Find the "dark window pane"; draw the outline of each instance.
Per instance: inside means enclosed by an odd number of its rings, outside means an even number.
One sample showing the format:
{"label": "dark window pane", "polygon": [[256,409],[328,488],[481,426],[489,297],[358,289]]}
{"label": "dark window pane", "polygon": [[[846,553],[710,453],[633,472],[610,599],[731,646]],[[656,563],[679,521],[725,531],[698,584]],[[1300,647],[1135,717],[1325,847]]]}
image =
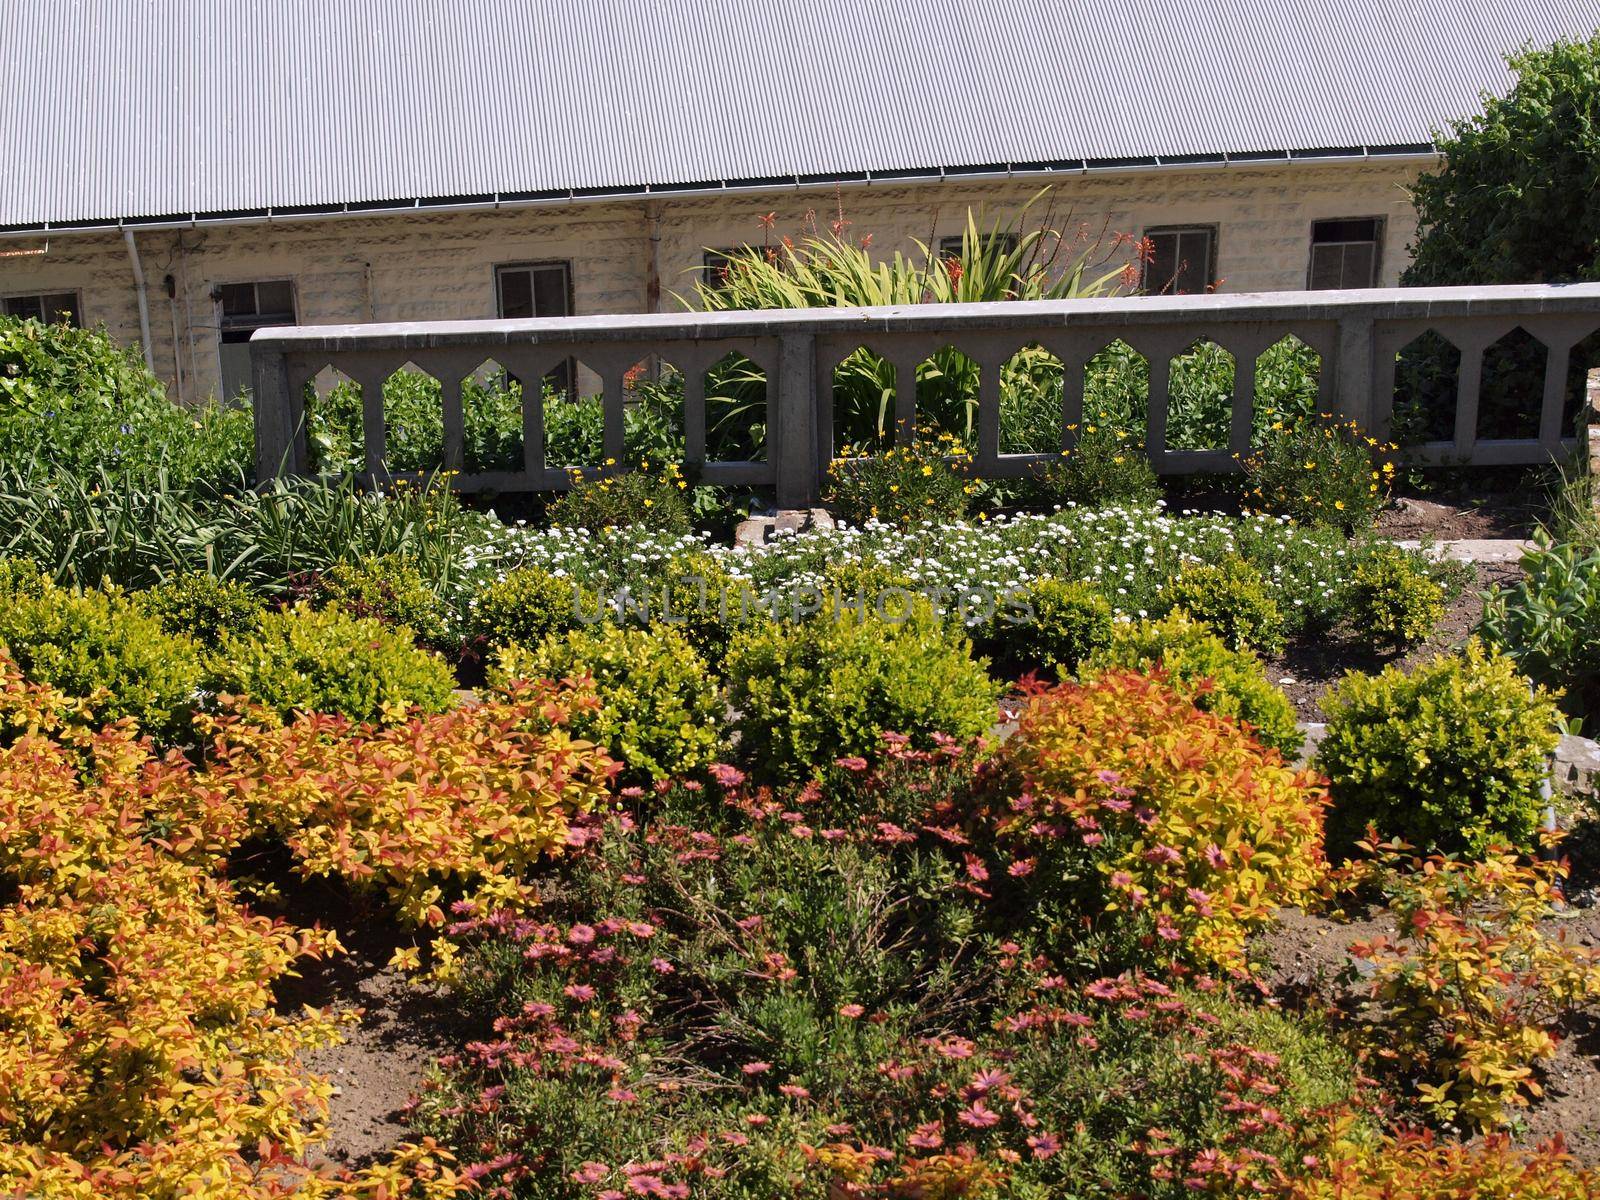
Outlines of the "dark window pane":
{"label": "dark window pane", "polygon": [[1312,249],[1309,287],[1316,290],[1337,289],[1342,287],[1343,256],[1341,247],[1326,245],[1315,245]]}
{"label": "dark window pane", "polygon": [[1377,219],[1339,219],[1315,222],[1313,226],[1313,243],[1371,241],[1377,240]]}
{"label": "dark window pane", "polygon": [[1211,285],[1211,230],[1202,228],[1193,229],[1149,231],[1146,235],[1152,247],[1152,256],[1146,265],[1144,289],[1147,294],[1191,294],[1204,292]]}
{"label": "dark window pane", "polygon": [[[954,235],[941,238],[939,244],[939,256],[945,258],[960,258],[965,235]],[[1009,253],[1015,249],[1018,243],[1017,235],[1003,233],[992,237],[980,235],[983,240],[1003,253]]]}
{"label": "dark window pane", "polygon": [[555,266],[535,269],[532,273],[534,315],[541,317],[557,317],[570,315],[568,272],[564,266]]}
{"label": "dark window pane", "polygon": [[709,249],[704,252],[702,279],[706,286],[713,288],[721,287],[726,281],[730,260],[742,254],[742,248],[726,248],[724,249]]}
{"label": "dark window pane", "polygon": [[258,283],[256,287],[256,297],[257,311],[260,316],[286,319],[292,323],[294,316],[293,290],[290,281],[271,281]]}
{"label": "dark window pane", "polygon": [[231,283],[220,286],[222,310],[225,317],[242,316],[253,316],[257,313],[256,288],[255,283]]}
{"label": "dark window pane", "polygon": [[20,319],[32,318],[38,320],[42,320],[41,296],[18,296],[7,298],[4,302],[6,315]]}
{"label": "dark window pane", "polygon": [[1365,288],[1375,286],[1375,244],[1371,242],[1349,244],[1343,248],[1343,286],[1347,288]]}
{"label": "dark window pane", "polygon": [[531,272],[525,269],[513,270],[502,269],[498,274],[499,290],[499,314],[501,318],[512,319],[528,318],[535,315]]}
{"label": "dark window pane", "polygon": [[41,306],[45,319],[77,326],[81,323],[76,293],[58,293],[47,295],[41,298]]}

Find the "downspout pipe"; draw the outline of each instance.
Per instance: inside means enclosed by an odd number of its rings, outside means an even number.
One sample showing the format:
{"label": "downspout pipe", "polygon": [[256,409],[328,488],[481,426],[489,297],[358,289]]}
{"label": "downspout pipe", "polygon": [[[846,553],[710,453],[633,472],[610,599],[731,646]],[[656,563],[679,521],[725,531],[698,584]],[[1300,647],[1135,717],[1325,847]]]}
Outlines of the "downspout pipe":
{"label": "downspout pipe", "polygon": [[123,230],[135,284],[144,360],[148,369],[154,374],[155,370],[152,345],[150,321],[145,279],[133,229],[125,226]]}

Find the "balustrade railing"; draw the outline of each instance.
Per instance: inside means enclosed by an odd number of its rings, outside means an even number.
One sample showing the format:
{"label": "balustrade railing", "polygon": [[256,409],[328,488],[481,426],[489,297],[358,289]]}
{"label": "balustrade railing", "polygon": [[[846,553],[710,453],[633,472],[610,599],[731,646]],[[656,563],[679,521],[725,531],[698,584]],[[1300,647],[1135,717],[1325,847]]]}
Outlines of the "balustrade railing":
{"label": "balustrade railing", "polygon": [[[1577,408],[1582,362],[1600,349],[1600,284],[1300,292],[867,308],[636,315],[271,328],[252,337],[258,474],[313,472],[305,422],[307,385],[330,367],[360,386],[365,473],[379,477],[426,473],[389,470],[384,385],[400,369],[416,369],[438,380],[443,433],[439,464],[461,491],[547,491],[568,487],[572,464],[547,462],[545,405],[568,402],[537,385],[523,389],[521,461],[466,471],[463,384],[490,361],[516,380],[541,380],[581,364],[583,376],[599,380],[603,458],[622,460],[630,373],[642,363],[668,362],[683,376],[682,459],[703,483],[773,487],[782,508],[813,505],[835,454],[834,368],[863,348],[892,366],[895,437],[915,436],[918,365],[953,347],[976,365],[974,473],[983,478],[1022,478],[1060,451],[1003,452],[1001,371],[1019,350],[1035,346],[1059,363],[1060,448],[1071,447],[1083,413],[1085,368],[1103,348],[1120,341],[1147,362],[1146,448],[1157,471],[1169,474],[1232,470],[1251,444],[1257,395],[1257,360],[1285,338],[1296,338],[1318,356],[1317,402],[1383,439],[1393,430],[1401,354],[1422,345],[1418,371],[1400,370],[1400,390],[1416,374],[1445,407],[1432,437],[1402,447],[1407,458],[1431,464],[1478,466],[1536,463],[1560,456],[1575,444],[1567,416]],[[1213,343],[1233,359],[1233,382],[1226,432],[1207,448],[1175,448],[1169,437],[1173,361],[1199,343]],[[765,461],[708,461],[706,373],[732,355],[741,356],[765,383]],[[1501,436],[1482,436],[1480,409],[1489,358],[1524,364],[1494,384]],[[1503,436],[1508,393],[1518,436]]]}

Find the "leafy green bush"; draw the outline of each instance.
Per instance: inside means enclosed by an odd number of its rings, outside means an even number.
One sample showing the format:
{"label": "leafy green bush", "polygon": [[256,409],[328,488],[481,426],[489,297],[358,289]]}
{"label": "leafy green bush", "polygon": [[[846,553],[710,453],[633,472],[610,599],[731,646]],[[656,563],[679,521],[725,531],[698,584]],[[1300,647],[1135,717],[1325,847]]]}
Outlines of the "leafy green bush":
{"label": "leafy green bush", "polygon": [[260,599],[242,584],[201,573],[190,573],[176,577],[145,591],[134,593],[132,599],[139,609],[156,618],[167,633],[191,638],[203,646],[215,646],[225,634],[248,635],[257,628],[264,609]]}
{"label": "leafy green bush", "polygon": [[516,569],[481,586],[470,599],[466,624],[469,637],[480,638],[491,648],[515,643],[535,647],[548,636],[573,628],[581,614],[592,610],[585,607],[580,589],[569,579],[538,568]]}
{"label": "leafy green bush", "polygon": [[1304,525],[1334,527],[1351,534],[1370,527],[1387,500],[1395,466],[1387,456],[1395,448],[1364,436],[1354,423],[1323,414],[1286,423],[1274,422],[1257,451],[1242,460],[1245,506],[1287,516]]}
{"label": "leafy green bush", "polygon": [[1085,675],[1116,667],[1146,673],[1159,669],[1165,673],[1169,687],[1202,711],[1248,723],[1261,744],[1277,748],[1287,759],[1297,757],[1305,741],[1298,727],[1295,710],[1287,696],[1270,682],[1259,658],[1248,650],[1232,650],[1205,624],[1176,613],[1156,622],[1123,623],[1116,626],[1109,646],[1088,657]]}
{"label": "leafy green bush", "polygon": [[1085,506],[1150,503],[1160,497],[1159,484],[1144,447],[1126,431],[1092,423],[1085,423],[1076,445],[1048,465],[1040,476],[1043,493],[1051,500]]}
{"label": "leafy green bush", "polygon": [[170,486],[182,487],[198,481],[240,480],[252,467],[253,424],[249,409],[211,406],[186,410],[173,403],[137,353],[117,345],[104,332],[0,316],[0,462],[17,465],[38,459],[51,470],[104,470],[116,478],[151,475],[160,467]]}
{"label": "leafy green bush", "polygon": [[1114,625],[1111,605],[1099,589],[1083,583],[1046,578],[1034,581],[1008,604],[1004,614],[991,624],[989,640],[996,652],[1006,654],[1026,668],[1044,668],[1062,677],[1072,674],[1081,660],[1111,643]]}
{"label": "leafy green bush", "polygon": [[949,433],[924,429],[910,446],[893,446],[876,453],[853,453],[846,448],[829,468],[829,502],[844,520],[856,525],[872,521],[899,526],[960,520],[975,486],[964,477],[971,460],[970,452]]}
{"label": "leafy green bush", "polygon": [[1385,543],[1372,546],[1357,562],[1351,580],[1348,614],[1353,625],[1377,644],[1402,649],[1424,641],[1443,618],[1446,610],[1446,590],[1420,556]]}
{"label": "leafy green bush", "polygon": [[1314,763],[1329,778],[1332,803],[1327,822],[1330,852],[1348,853],[1370,822],[1383,837],[1399,837],[1420,849],[1479,854],[1497,840],[1525,849],[1532,844],[1543,805],[1541,789],[1557,739],[1557,707],[1543,689],[1532,691],[1511,657],[1472,640],[1461,653],[1443,656],[1407,672],[1391,666],[1375,677],[1350,673],[1324,702],[1329,726]]}
{"label": "leafy green bush", "polygon": [[1574,544],[1556,545],[1541,539],[1522,556],[1523,579],[1491,595],[1485,603],[1482,628],[1483,637],[1512,656],[1524,672],[1543,685],[1565,690],[1564,706],[1571,714],[1591,722],[1600,722],[1600,546],[1588,551]]}
{"label": "leafy green bush", "polygon": [[266,614],[255,633],[225,636],[211,663],[218,692],[246,696],[287,718],[295,710],[341,714],[359,721],[396,721],[414,706],[429,712],[443,711],[451,702],[455,682],[449,668],[435,655],[415,647],[409,630],[391,628],[373,617],[355,617],[336,607],[317,610],[302,605]]}
{"label": "leafy green bush", "polygon": [[614,527],[631,527],[673,533],[686,533],[690,526],[688,506],[683,494],[688,486],[676,466],[669,463],[655,470],[647,460],[641,460],[639,469],[617,474],[601,474],[589,479],[579,468],[572,471],[572,487],[550,505],[546,515],[552,526],[597,530]]}
{"label": "leafy green bush", "polygon": [[575,718],[575,732],[601,745],[624,766],[626,775],[637,783],[690,775],[712,764],[719,750],[724,712],[716,681],[706,663],[681,634],[673,627],[625,628],[605,624],[552,635],[535,647],[511,644],[499,651],[490,680],[501,685],[525,679],[593,677],[599,706],[591,715]]}
{"label": "leafy green bush", "polygon": [[878,758],[886,731],[904,736],[925,747],[937,733],[961,740],[983,733],[995,723],[997,689],[980,661],[973,661],[968,641],[951,632],[926,602],[917,602],[903,621],[893,621],[846,611],[800,623],[765,625],[740,635],[729,648],[726,665],[741,754],[764,776],[801,779],[841,757]]}
{"label": "leafy green bush", "polygon": [[29,580],[19,589],[0,596],[0,646],[6,646],[25,677],[86,701],[88,722],[97,725],[130,716],[159,742],[179,740],[188,732],[189,715],[203,677],[200,650],[192,640],[166,632],[159,619],[144,612],[123,593],[114,589],[93,589],[78,593]]}
{"label": "leafy green bush", "polygon": [[318,606],[334,604],[355,617],[371,617],[388,626],[404,626],[425,644],[440,644],[444,638],[444,614],[438,596],[425,580],[413,562],[403,555],[389,554],[339,562],[317,575],[310,589]]}
{"label": "leafy green bush", "polygon": [[1233,649],[1255,649],[1266,654],[1280,653],[1284,647],[1287,623],[1281,607],[1272,596],[1260,571],[1241,556],[1231,555],[1215,563],[1191,563],[1184,566],[1167,591],[1171,606],[1208,625]]}

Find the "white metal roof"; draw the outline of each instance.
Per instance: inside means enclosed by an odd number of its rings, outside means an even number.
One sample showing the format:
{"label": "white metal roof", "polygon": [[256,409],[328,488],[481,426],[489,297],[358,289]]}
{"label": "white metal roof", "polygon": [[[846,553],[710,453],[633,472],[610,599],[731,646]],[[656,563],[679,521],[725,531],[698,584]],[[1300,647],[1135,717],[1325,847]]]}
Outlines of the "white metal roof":
{"label": "white metal roof", "polygon": [[9,115],[0,125],[0,227],[49,226],[292,210],[641,191],[971,170],[1091,166],[1338,150],[1363,152],[1425,149],[1434,128],[1477,109],[1480,90],[1502,91],[1511,79],[1501,56],[1522,44],[1592,34],[1600,16],[1591,0],[0,0],[0,67]]}

